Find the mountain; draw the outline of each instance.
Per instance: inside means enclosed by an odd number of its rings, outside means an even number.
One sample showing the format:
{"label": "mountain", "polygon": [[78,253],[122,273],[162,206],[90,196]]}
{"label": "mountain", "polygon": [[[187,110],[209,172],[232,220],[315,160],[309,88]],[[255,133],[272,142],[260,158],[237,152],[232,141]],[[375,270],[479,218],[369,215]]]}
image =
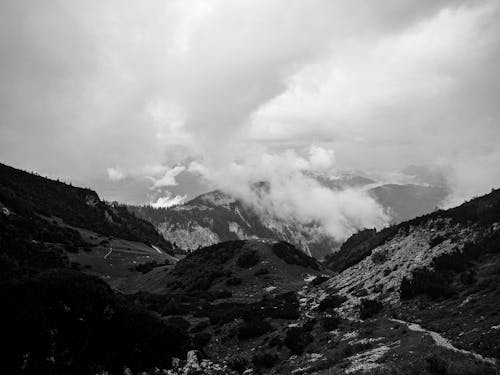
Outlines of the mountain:
{"label": "mountain", "polygon": [[335,240],[327,235],[318,224],[303,225],[299,220],[283,220],[270,215],[258,212],[240,200],[220,191],[214,191],[202,195],[184,204],[166,209],[147,206],[130,206],[131,211],[140,217],[153,223],[161,234],[168,240],[183,249],[192,250],[220,242],[244,239],[276,239],[290,242],[311,256],[322,258],[339,245]]}
{"label": "mountain", "polygon": [[[168,208],[155,208],[148,206],[129,206],[130,210],[142,218],[151,222],[166,239],[183,249],[192,250],[219,242],[243,239],[262,238],[271,238],[290,242],[311,256],[321,259],[338,249],[341,244],[327,234],[318,223],[303,224],[299,219],[282,219],[256,210],[244,202],[221,191],[213,191],[199,196],[181,205]],[[347,187],[364,189],[378,201],[392,218],[391,222],[396,223],[431,212],[444,200],[448,193],[448,188],[409,184],[405,185],[389,184],[381,185],[365,177],[350,175],[339,178],[332,178],[318,175],[314,177],[323,185],[334,190],[342,189]]]}
{"label": "mountain", "polygon": [[[26,253],[21,257],[33,265],[36,258],[42,267],[48,264],[60,266],[69,265],[105,279],[115,286],[130,277],[134,277],[141,272],[134,270],[140,264],[149,263],[153,265],[175,262],[179,251],[163,238],[149,222],[138,218],[127,210],[125,206],[106,203],[92,190],[73,186],[0,164],[0,208],[3,212],[0,216],[0,244],[9,258],[12,251]],[[20,254],[16,254],[16,261],[20,261]]]}

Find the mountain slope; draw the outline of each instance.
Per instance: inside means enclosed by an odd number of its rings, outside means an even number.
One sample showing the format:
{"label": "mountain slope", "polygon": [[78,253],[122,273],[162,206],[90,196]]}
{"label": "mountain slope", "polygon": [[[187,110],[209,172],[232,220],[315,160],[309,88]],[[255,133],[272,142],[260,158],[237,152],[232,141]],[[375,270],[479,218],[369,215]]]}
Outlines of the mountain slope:
{"label": "mountain slope", "polygon": [[139,264],[157,262],[154,264],[172,263],[176,261],[172,256],[176,250],[156,230],[150,223],[133,215],[123,206],[102,202],[94,191],[73,186],[19,170],[0,164],[0,242],[2,253],[8,257],[15,256],[16,262],[28,262],[32,267],[36,258],[39,267],[52,266],[69,266],[103,278],[115,288],[129,277],[136,277],[140,272],[135,269]]}
{"label": "mountain slope", "polygon": [[310,255],[321,258],[330,253],[332,248],[338,247],[338,243],[326,234],[318,224],[303,225],[299,220],[290,220],[286,221],[269,215],[260,214],[240,200],[234,198],[220,191],[214,191],[202,195],[184,204],[166,209],[157,209],[147,206],[129,208],[139,216],[153,223],[164,237],[181,248],[192,250],[220,242],[245,239],[266,238],[282,240],[293,244]]}

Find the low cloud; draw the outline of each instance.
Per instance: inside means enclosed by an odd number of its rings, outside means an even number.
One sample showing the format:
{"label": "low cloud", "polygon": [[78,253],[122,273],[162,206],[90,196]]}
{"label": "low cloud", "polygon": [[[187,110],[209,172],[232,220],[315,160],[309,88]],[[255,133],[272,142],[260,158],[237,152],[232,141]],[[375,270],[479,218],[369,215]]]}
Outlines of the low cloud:
{"label": "low cloud", "polygon": [[321,185],[310,175],[311,171],[326,173],[333,173],[334,154],[332,150],[314,145],[301,156],[294,150],[288,150],[278,153],[274,153],[255,145],[243,155],[239,154],[239,160],[228,163],[222,168],[202,164],[194,161],[190,167],[190,171],[199,173],[215,187],[227,192],[241,199],[262,214],[289,221],[296,221],[306,224],[319,224],[327,234],[340,241],[362,228],[384,227],[390,220],[379,204],[363,190],[349,189],[334,191]]}
{"label": "low cloud", "polygon": [[111,181],[118,181],[122,180],[127,177],[126,176],[125,173],[120,170],[121,169],[111,167],[107,169],[107,173],[108,177]]}
{"label": "low cloud", "polygon": [[154,181],[152,188],[156,189],[169,186],[173,186],[177,185],[177,182],[175,177],[180,173],[185,170],[185,167],[181,166],[177,166],[164,172],[162,176],[158,178],[152,178]]}
{"label": "low cloud", "polygon": [[150,205],[155,208],[166,208],[181,204],[185,202],[187,198],[184,194],[184,196],[177,195],[173,196],[173,195],[169,193],[165,196],[159,197],[156,201],[152,202],[150,202]]}

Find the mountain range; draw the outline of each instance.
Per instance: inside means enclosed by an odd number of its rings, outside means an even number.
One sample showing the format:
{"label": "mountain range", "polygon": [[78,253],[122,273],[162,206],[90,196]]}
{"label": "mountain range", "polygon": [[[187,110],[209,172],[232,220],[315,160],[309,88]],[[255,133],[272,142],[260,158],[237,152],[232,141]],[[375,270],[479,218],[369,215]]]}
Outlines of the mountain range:
{"label": "mountain range", "polygon": [[[203,194],[183,204],[167,208],[156,208],[149,206],[129,206],[130,210],[140,217],[152,223],[166,240],[188,251],[224,241],[258,238],[273,238],[289,242],[302,249],[309,255],[321,259],[340,248],[340,242],[327,233],[321,225],[313,222],[305,223],[297,218],[283,218],[257,210],[253,206],[222,191],[217,190]],[[391,218],[391,222],[396,223],[429,213],[436,209],[449,193],[448,188],[442,185],[432,186],[425,184],[383,184],[366,177],[351,174],[334,178],[315,174],[314,178],[323,185],[332,190],[340,190],[348,188],[365,189],[384,209]]]}

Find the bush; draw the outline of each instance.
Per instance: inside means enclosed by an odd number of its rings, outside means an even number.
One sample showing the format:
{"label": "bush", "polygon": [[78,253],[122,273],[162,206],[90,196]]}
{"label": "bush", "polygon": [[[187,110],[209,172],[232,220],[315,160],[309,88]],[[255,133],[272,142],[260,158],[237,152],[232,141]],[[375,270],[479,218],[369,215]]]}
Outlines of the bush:
{"label": "bush", "polygon": [[441,298],[448,298],[454,295],[456,293],[449,284],[447,279],[440,273],[424,268],[415,269],[412,274],[412,278],[403,278],[400,290],[400,295],[402,299],[408,299],[424,293],[434,299]]}
{"label": "bush", "polygon": [[442,235],[438,234],[436,235],[434,235],[429,241],[429,245],[432,247],[434,247],[440,244],[446,240],[446,237]]}
{"label": "bush", "polygon": [[372,317],[379,313],[379,312],[383,310],[383,305],[380,301],[373,299],[362,299],[361,301],[361,305],[359,306],[359,310],[360,318],[364,320]]}
{"label": "bush", "polygon": [[312,342],[313,338],[311,334],[306,330],[302,327],[291,327],[286,331],[286,335],[284,341],[283,340],[284,345],[290,349],[291,353],[297,355],[301,355],[304,351],[308,344]]}
{"label": "bush", "polygon": [[197,333],[202,331],[208,327],[209,325],[209,321],[205,320],[201,321],[191,328],[191,333]]}
{"label": "bush", "polygon": [[240,374],[244,372],[247,368],[248,367],[248,363],[247,359],[241,356],[236,356],[229,358],[227,362],[228,363],[228,367]]}
{"label": "bush", "polygon": [[275,354],[268,352],[259,352],[255,354],[254,354],[252,358],[252,363],[258,368],[264,368],[268,369],[271,368],[278,362],[279,358]]}
{"label": "bush", "polygon": [[211,335],[207,332],[202,332],[194,335],[193,339],[193,343],[196,349],[202,350],[204,346],[206,346],[209,342],[211,338]]}
{"label": "bush", "polygon": [[236,262],[239,267],[245,269],[251,268],[252,267],[259,263],[260,259],[258,254],[256,250],[252,250],[250,251],[246,251],[241,255],[238,258]]}
{"label": "bush", "polygon": [[311,268],[319,271],[319,267],[315,259],[308,256],[304,253],[296,248],[292,245],[288,243],[283,241],[276,242],[272,246],[273,253],[288,264]]}
{"label": "bush", "polygon": [[241,278],[237,277],[232,277],[226,280],[226,285],[229,286],[237,286],[242,284],[243,280]]}
{"label": "bush", "polygon": [[272,326],[265,320],[257,318],[250,318],[249,320],[245,319],[239,327],[238,332],[238,337],[241,339],[245,339],[258,337],[272,330]]}
{"label": "bush", "polygon": [[269,269],[267,268],[260,268],[260,269],[256,271],[254,275],[257,276],[266,275],[270,273]]}
{"label": "bush", "polygon": [[380,264],[384,263],[387,259],[387,251],[385,250],[379,250],[375,252],[371,255],[372,260],[374,264]]}
{"label": "bush", "polygon": [[325,282],[325,281],[329,279],[329,277],[327,276],[322,275],[315,277],[311,282],[311,284],[314,286],[318,286]]}
{"label": "bush", "polygon": [[333,294],[329,296],[328,296],[320,302],[318,307],[319,311],[323,311],[323,312],[334,308],[338,308],[348,299],[344,296],[342,296],[337,294]]}
{"label": "bush", "polygon": [[213,292],[214,299],[220,299],[231,298],[232,296],[232,292],[228,290],[224,289],[225,290],[220,290]]}
{"label": "bush", "polygon": [[321,320],[321,324],[322,328],[326,331],[332,331],[338,328],[339,325],[341,320],[339,316],[335,315],[334,316],[326,317]]}

